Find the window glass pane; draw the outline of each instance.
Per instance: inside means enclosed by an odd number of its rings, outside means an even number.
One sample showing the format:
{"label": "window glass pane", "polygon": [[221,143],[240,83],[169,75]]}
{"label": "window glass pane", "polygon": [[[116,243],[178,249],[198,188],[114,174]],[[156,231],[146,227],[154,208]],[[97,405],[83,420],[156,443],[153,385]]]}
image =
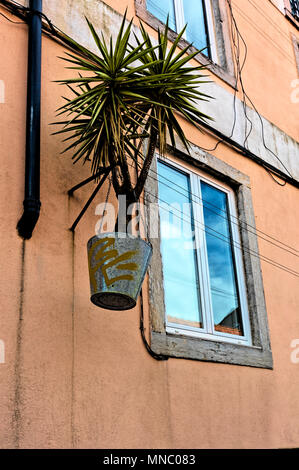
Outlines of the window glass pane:
{"label": "window glass pane", "polygon": [[239,335],[243,334],[239,301],[238,293],[237,289],[235,267],[233,255],[231,241],[230,225],[228,221],[228,209],[227,194],[213,187],[206,183],[201,182],[201,186],[205,227],[211,290],[212,304],[214,320],[214,327],[216,331]]}
{"label": "window glass pane", "polygon": [[174,1],[172,0],[147,0],[146,4],[147,6],[147,10],[151,13],[162,22],[166,24],[167,16],[168,14],[169,16],[169,26],[172,30],[176,31],[176,26],[174,6]]}
{"label": "window glass pane", "polygon": [[[164,288],[166,317],[168,322],[193,327],[202,328],[202,320],[200,304],[196,252],[194,248],[194,239],[191,203],[190,199],[189,176],[182,173],[162,163],[158,162],[159,186],[160,223],[161,239],[161,248],[163,267]],[[173,187],[172,182],[177,185]]]}
{"label": "window glass pane", "polygon": [[209,56],[208,39],[206,24],[204,5],[203,0],[183,0],[184,14],[185,23],[187,23],[186,36],[187,40],[192,43],[196,48],[200,50],[206,47],[206,49],[202,51],[205,55]]}

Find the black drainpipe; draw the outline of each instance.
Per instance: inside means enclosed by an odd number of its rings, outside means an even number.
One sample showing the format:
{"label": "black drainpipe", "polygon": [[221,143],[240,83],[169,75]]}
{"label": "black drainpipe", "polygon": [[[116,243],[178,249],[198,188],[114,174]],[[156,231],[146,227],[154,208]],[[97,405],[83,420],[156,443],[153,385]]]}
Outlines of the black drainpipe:
{"label": "black drainpipe", "polygon": [[30,0],[29,5],[29,14],[28,23],[29,27],[28,38],[28,60],[27,83],[27,110],[26,133],[26,149],[25,172],[25,198],[23,203],[24,207],[23,214],[17,225],[17,229],[20,236],[25,239],[30,239],[35,226],[39,217],[41,203],[40,200],[40,113],[41,91],[41,54],[42,32],[42,22],[40,13],[42,13],[42,0]]}

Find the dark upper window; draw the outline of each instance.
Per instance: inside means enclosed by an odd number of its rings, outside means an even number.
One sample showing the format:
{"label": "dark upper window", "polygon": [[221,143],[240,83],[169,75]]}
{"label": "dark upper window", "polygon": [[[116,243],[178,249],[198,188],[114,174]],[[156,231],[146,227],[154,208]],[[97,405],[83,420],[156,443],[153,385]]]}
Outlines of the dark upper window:
{"label": "dark upper window", "polygon": [[297,0],[290,0],[291,11],[294,17],[299,21],[299,1]]}

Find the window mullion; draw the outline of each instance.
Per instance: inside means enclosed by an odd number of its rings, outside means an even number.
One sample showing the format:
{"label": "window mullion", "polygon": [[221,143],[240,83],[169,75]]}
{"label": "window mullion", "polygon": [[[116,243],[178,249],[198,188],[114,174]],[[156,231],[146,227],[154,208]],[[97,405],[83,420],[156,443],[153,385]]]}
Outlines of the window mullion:
{"label": "window mullion", "polygon": [[212,61],[215,63],[219,62],[216,43],[216,38],[214,25],[213,18],[212,8],[211,4],[211,0],[204,0],[204,4],[205,8],[207,23],[207,34],[209,45],[210,52]]}
{"label": "window mullion", "polygon": [[214,324],[211,293],[210,280],[209,268],[208,261],[207,246],[205,232],[204,216],[203,211],[202,197],[200,183],[200,179],[201,178],[197,177],[197,197],[198,219],[198,231],[201,237],[201,246],[200,244],[201,253],[202,265],[204,281],[204,287],[203,287],[205,302],[205,307],[207,326],[207,332],[213,334],[214,332]]}
{"label": "window mullion", "polygon": [[199,203],[200,199],[200,182],[199,177],[194,174],[191,174],[191,188],[193,209],[194,217],[195,239],[197,251],[197,257],[200,288],[200,292],[202,307],[202,313],[204,325],[204,330],[208,333],[212,333],[213,329],[213,326],[211,310],[211,301],[209,293],[210,291],[208,275],[208,270],[207,257],[205,251],[205,246],[206,246],[204,234],[204,223],[202,205]]}
{"label": "window mullion", "polygon": [[[174,5],[176,21],[176,26],[177,32],[180,32],[183,28],[185,24],[184,16],[183,1],[184,0],[174,0]],[[186,31],[185,34],[183,36],[186,40]]]}

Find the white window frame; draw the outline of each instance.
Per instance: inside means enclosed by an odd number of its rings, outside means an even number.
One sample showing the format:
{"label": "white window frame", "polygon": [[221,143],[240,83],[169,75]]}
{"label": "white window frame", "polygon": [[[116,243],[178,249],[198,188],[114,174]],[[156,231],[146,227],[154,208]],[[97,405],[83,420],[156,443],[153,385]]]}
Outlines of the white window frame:
{"label": "white window frame", "polygon": [[[183,173],[189,176],[190,186],[190,197],[192,202],[193,216],[195,222],[195,247],[197,256],[199,283],[201,287],[200,292],[201,309],[204,328],[199,328],[168,322],[165,311],[165,319],[166,333],[181,335],[221,342],[232,343],[247,346],[252,346],[251,330],[250,325],[248,304],[246,291],[245,276],[242,254],[241,240],[239,231],[235,196],[233,190],[227,185],[207,176],[199,171],[194,172],[176,162],[167,158],[160,158],[158,155],[158,160]],[[239,336],[223,332],[215,331],[213,319],[211,292],[207,250],[207,246],[205,238],[205,231],[199,228],[204,226],[204,221],[203,208],[201,194],[200,181],[203,181],[223,192],[227,194],[227,200],[230,217],[236,222],[230,223],[232,239],[232,245],[235,262],[236,278],[237,289],[238,289],[243,330],[243,336]]]}
{"label": "white window frame", "polygon": [[[211,59],[214,63],[218,63],[218,57],[216,43],[216,36],[214,26],[213,15],[212,11],[211,0],[204,0],[205,7],[207,20],[207,30],[208,40],[210,45],[210,49]],[[186,24],[184,16],[183,0],[174,0],[174,7],[176,23],[176,27],[177,31],[181,31]],[[183,37],[186,41],[186,31]]]}

